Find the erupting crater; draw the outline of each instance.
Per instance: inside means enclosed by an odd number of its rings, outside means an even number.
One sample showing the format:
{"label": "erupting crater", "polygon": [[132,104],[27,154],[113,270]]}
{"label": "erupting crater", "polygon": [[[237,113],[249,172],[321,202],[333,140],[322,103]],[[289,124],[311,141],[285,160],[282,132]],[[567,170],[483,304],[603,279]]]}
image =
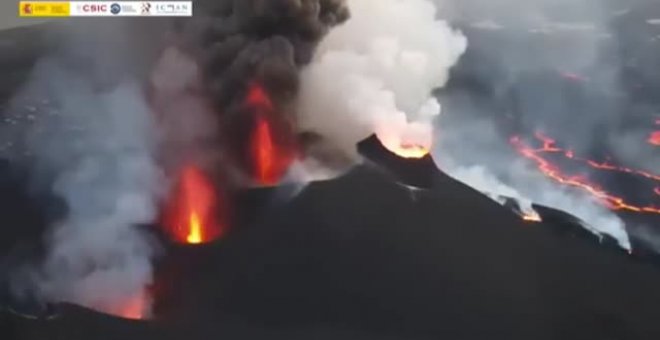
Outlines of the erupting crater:
{"label": "erupting crater", "polygon": [[421,189],[430,189],[435,181],[440,172],[435,163],[427,148],[418,145],[398,144],[395,148],[392,143],[385,144],[380,137],[375,134],[359,143],[358,144],[358,151],[364,158],[376,165],[382,170],[390,174],[397,182],[406,186]]}
{"label": "erupting crater", "polygon": [[166,209],[164,223],[168,236],[176,242],[184,244],[195,245],[212,242],[221,236],[225,230],[222,219],[217,216],[225,212],[224,206],[216,192],[215,186],[200,169],[195,166],[185,166],[181,172],[178,181],[175,185]]}
{"label": "erupting crater", "polygon": [[430,152],[430,146],[424,145],[420,143],[415,143],[403,140],[389,135],[383,134],[376,134],[379,141],[382,145],[391,152],[402,158],[411,159],[420,159],[426,157]]}
{"label": "erupting crater", "polygon": [[276,107],[263,87],[257,83],[252,83],[249,88],[245,100],[245,104],[253,116],[253,127],[249,142],[250,167],[252,179],[260,185],[273,186],[278,184],[284,176],[295,159],[296,155],[293,139],[293,134],[287,126],[287,122],[277,122],[275,118],[279,115],[274,114]]}

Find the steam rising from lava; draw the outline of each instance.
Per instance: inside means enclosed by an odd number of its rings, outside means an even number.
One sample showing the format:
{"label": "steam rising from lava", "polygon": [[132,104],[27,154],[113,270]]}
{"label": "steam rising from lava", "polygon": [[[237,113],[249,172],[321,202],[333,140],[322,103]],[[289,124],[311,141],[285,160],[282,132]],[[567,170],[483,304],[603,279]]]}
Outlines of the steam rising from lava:
{"label": "steam rising from lava", "polygon": [[[443,13],[461,26],[472,43],[456,72],[450,91],[440,94],[449,113],[441,118],[437,137],[442,151],[434,157],[441,161],[448,172],[485,191],[492,191],[505,186],[513,188],[524,198],[569,212],[589,223],[595,232],[607,233],[617,238],[622,246],[629,246],[628,231],[622,221],[598,195],[574,186],[567,186],[548,178],[535,161],[516,159],[521,148],[505,144],[514,135],[531,141],[536,130],[546,132],[573,153],[584,159],[593,158],[600,161],[595,163],[582,162],[581,172],[587,184],[596,179],[607,179],[605,173],[615,174],[609,165],[616,164],[625,176],[638,176],[639,171],[647,173],[658,168],[658,159],[652,146],[648,144],[650,119],[657,104],[651,96],[640,96],[641,92],[657,89],[655,80],[644,82],[634,74],[657,75],[657,58],[645,58],[646,50],[635,46],[650,46],[642,39],[650,37],[640,17],[646,5],[634,3],[581,0],[435,0],[450,10]],[[600,183],[601,187],[618,186],[614,181]],[[470,178],[488,172],[488,178]],[[606,156],[612,156],[613,161],[605,165]],[[634,87],[630,80],[640,84]],[[654,205],[641,202],[649,208]]]}
{"label": "steam rising from lava", "polygon": [[13,159],[17,162],[24,161],[32,166],[35,184],[43,191],[51,192],[61,198],[67,207],[46,236],[46,258],[38,265],[15,274],[11,287],[18,296],[43,299],[50,302],[70,302],[132,318],[147,316],[150,308],[149,297],[145,290],[152,280],[151,261],[157,250],[148,234],[137,226],[151,223],[158,213],[157,203],[165,180],[155,160],[156,140],[154,120],[138,81],[127,72],[122,79],[105,83],[107,79],[100,76],[95,68],[84,70],[73,68],[69,65],[72,56],[83,59],[90,57],[109,68],[116,67],[123,71],[116,59],[107,59],[110,55],[92,53],[87,57],[83,41],[73,41],[71,54],[57,55],[41,61],[36,67],[27,85],[13,103],[17,107],[44,100],[50,104],[40,106],[39,118],[23,132],[29,152],[26,157]]}
{"label": "steam rising from lava", "polygon": [[[217,146],[230,150],[237,138],[242,146],[250,144],[240,127],[252,128],[254,119],[247,119],[254,109],[243,105],[251,84],[258,84],[273,103],[268,128],[293,126],[293,101],[298,89],[299,68],[310,60],[317,43],[331,27],[345,20],[349,14],[342,0],[297,1],[293,0],[267,1],[226,0],[196,2],[196,17],[173,24],[171,36],[156,28],[149,44],[138,37],[149,24],[129,25],[119,20],[95,24],[81,21],[71,24],[62,48],[63,58],[43,62],[36,70],[25,96],[29,99],[49,97],[59,112],[27,133],[35,156],[34,162],[39,184],[52,187],[52,191],[66,201],[67,213],[53,226],[44,263],[36,269],[27,269],[13,277],[17,294],[30,294],[32,289],[46,301],[66,301],[133,318],[146,316],[150,305],[144,289],[151,283],[151,260],[157,249],[138,225],[151,224],[157,216],[161,195],[167,186],[163,173],[179,173],[178,169],[194,164],[212,168],[229,159]],[[145,71],[149,69],[142,47],[172,42],[164,51],[151,76],[151,97],[149,101],[144,96]],[[187,242],[204,241],[208,211],[204,201],[201,211],[189,211],[186,222],[192,227],[199,225],[201,230],[190,230],[186,237]],[[203,180],[185,171],[182,181],[211,190]],[[271,163],[266,175],[269,182],[283,170],[273,168]],[[156,155],[157,147],[163,147],[166,152]],[[284,129],[272,132],[277,135],[288,131]]]}
{"label": "steam rising from lava", "polygon": [[355,0],[348,3],[352,17],[343,25],[331,31],[322,42],[310,65],[303,70],[298,105],[298,115],[300,127],[303,131],[311,131],[322,136],[327,143],[336,147],[349,156],[356,156],[355,146],[357,142],[376,132],[383,143],[391,150],[405,154],[406,146],[415,145],[415,156],[422,150],[430,150],[432,143],[432,121],[440,112],[440,104],[430,93],[447,82],[449,70],[466,49],[467,42],[463,35],[451,28],[446,22],[436,19],[436,9],[432,2],[427,0],[398,1],[394,0]]}

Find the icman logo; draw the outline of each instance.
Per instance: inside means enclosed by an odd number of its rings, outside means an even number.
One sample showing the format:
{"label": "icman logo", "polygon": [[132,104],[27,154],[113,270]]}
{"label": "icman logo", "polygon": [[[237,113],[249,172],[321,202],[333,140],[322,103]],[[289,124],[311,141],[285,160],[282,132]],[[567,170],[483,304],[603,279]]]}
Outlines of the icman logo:
{"label": "icman logo", "polygon": [[32,9],[32,4],[31,4],[28,3],[23,5],[23,13],[26,14],[33,14]]}

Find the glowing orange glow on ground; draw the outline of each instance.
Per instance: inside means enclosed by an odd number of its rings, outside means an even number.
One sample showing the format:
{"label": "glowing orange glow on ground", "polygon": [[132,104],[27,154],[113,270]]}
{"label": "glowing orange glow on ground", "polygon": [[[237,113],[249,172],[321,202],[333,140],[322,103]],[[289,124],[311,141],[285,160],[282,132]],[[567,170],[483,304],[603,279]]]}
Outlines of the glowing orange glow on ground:
{"label": "glowing orange glow on ground", "polygon": [[[575,156],[573,152],[566,151],[555,146],[555,141],[539,133],[535,136],[543,142],[543,146],[537,149],[530,146],[525,143],[518,137],[511,138],[510,142],[521,155],[530,160],[534,161],[539,171],[549,178],[561,184],[579,189],[593,196],[611,210],[622,210],[641,213],[649,213],[660,214],[660,208],[653,205],[643,206],[638,206],[625,201],[623,198],[611,194],[606,191],[582,176],[573,176],[565,174],[556,166],[547,159],[542,156],[547,153],[562,153],[567,157],[573,159],[582,160]],[[659,178],[657,175],[637,170],[620,167],[609,164],[596,162],[587,160],[589,165],[595,168],[614,171],[618,171],[638,175],[657,180]]]}
{"label": "glowing orange glow on ground", "polygon": [[148,313],[151,304],[151,300],[149,296],[145,290],[136,294],[122,305],[117,308],[114,308],[115,312],[111,313],[122,318],[134,320],[138,320],[145,319],[149,317]]}
{"label": "glowing orange glow on ground", "polygon": [[524,213],[523,216],[522,215],[524,221],[531,222],[542,222],[542,218],[541,217],[538,213],[534,212],[529,212],[531,213]]}
{"label": "glowing orange glow on ground", "polygon": [[656,131],[652,132],[650,136],[649,135],[648,143],[655,146],[660,146],[660,131]]}
{"label": "glowing orange glow on ground", "polygon": [[219,237],[224,231],[217,215],[223,212],[222,206],[213,184],[200,169],[194,166],[187,166],[181,172],[172,194],[171,199],[167,208],[165,222],[168,233],[174,241],[189,244],[201,244],[213,241]]}
{"label": "glowing orange glow on ground", "polygon": [[[275,108],[271,100],[266,92],[262,87],[255,83],[249,89],[246,99],[246,103],[254,115],[254,124],[251,137],[249,143],[249,150],[252,166],[252,175],[254,180],[263,185],[275,185],[279,183],[284,176],[295,159],[295,152],[290,144],[283,142],[286,138],[280,135],[280,139],[276,138],[275,127],[273,119],[277,116],[274,113]],[[289,132],[283,131],[283,135]]]}

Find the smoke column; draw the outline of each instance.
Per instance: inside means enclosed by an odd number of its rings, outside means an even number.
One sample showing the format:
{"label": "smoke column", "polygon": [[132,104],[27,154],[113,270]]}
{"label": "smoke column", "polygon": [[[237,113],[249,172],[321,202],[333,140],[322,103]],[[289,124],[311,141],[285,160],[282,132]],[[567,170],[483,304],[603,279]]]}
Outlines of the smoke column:
{"label": "smoke column", "polygon": [[350,16],[343,0],[324,0],[302,1],[283,0],[271,1],[249,1],[225,0],[221,1],[199,1],[196,5],[200,14],[183,25],[180,32],[186,42],[186,49],[200,65],[205,90],[212,103],[218,122],[222,146],[228,153],[233,162],[245,163],[247,136],[251,135],[256,119],[250,109],[248,94],[257,87],[256,93],[264,93],[273,107],[269,117],[270,126],[277,132],[273,134],[279,144],[295,144],[295,120],[293,103],[298,92],[300,68],[309,62],[319,41],[331,28],[344,22]]}
{"label": "smoke column", "polygon": [[356,157],[355,143],[376,132],[384,143],[400,144],[404,142],[430,146],[432,142],[432,121],[441,111],[440,103],[431,95],[433,89],[443,86],[447,82],[449,69],[454,65],[466,48],[467,42],[463,35],[451,28],[446,21],[436,20],[436,7],[428,0],[397,1],[392,0],[354,0],[348,2],[351,18],[343,25],[330,32],[320,45],[310,65],[303,70],[298,105],[300,130],[316,132],[331,145],[350,157]]}
{"label": "smoke column", "polygon": [[137,51],[119,37],[129,35],[115,26],[81,22],[68,26],[54,26],[59,30],[54,38],[64,39],[61,48],[38,63],[26,85],[11,105],[14,112],[30,107],[37,118],[22,133],[26,155],[14,160],[26,162],[31,166],[35,186],[58,197],[65,203],[65,211],[54,223],[45,237],[45,258],[39,265],[18,271],[12,279],[12,287],[17,295],[31,294],[46,302],[69,302],[128,317],[145,317],[150,304],[144,290],[152,281],[152,260],[158,249],[149,235],[137,226],[153,222],[157,214],[157,204],[166,182],[155,160],[157,137],[152,113],[143,94],[143,88],[138,76],[131,67],[140,65],[139,61],[119,51]]}
{"label": "smoke column", "polygon": [[[348,19],[348,12],[342,0],[295,1],[291,0],[261,1],[196,1],[196,16],[190,19],[161,22],[113,21],[94,23],[82,20],[67,26],[53,38],[65,41],[55,54],[40,62],[26,87],[14,102],[15,108],[31,107],[39,116],[35,124],[22,131],[27,157],[17,157],[31,165],[38,188],[62,198],[67,210],[51,227],[46,239],[46,254],[42,265],[16,270],[12,284],[17,295],[35,295],[49,302],[71,302],[127,317],[142,317],[148,312],[149,302],[144,290],[152,280],[151,261],[158,249],[147,234],[136,226],[155,222],[161,198],[169,184],[164,174],[191,160],[208,169],[233,160],[221,157],[218,147],[231,150],[234,142],[244,143],[243,133],[249,124],[243,103],[251,85],[261,86],[277,109],[274,126],[294,126],[292,105],[298,88],[299,68],[309,62],[318,42],[330,28]],[[150,95],[147,100],[144,91],[148,86]]]}

